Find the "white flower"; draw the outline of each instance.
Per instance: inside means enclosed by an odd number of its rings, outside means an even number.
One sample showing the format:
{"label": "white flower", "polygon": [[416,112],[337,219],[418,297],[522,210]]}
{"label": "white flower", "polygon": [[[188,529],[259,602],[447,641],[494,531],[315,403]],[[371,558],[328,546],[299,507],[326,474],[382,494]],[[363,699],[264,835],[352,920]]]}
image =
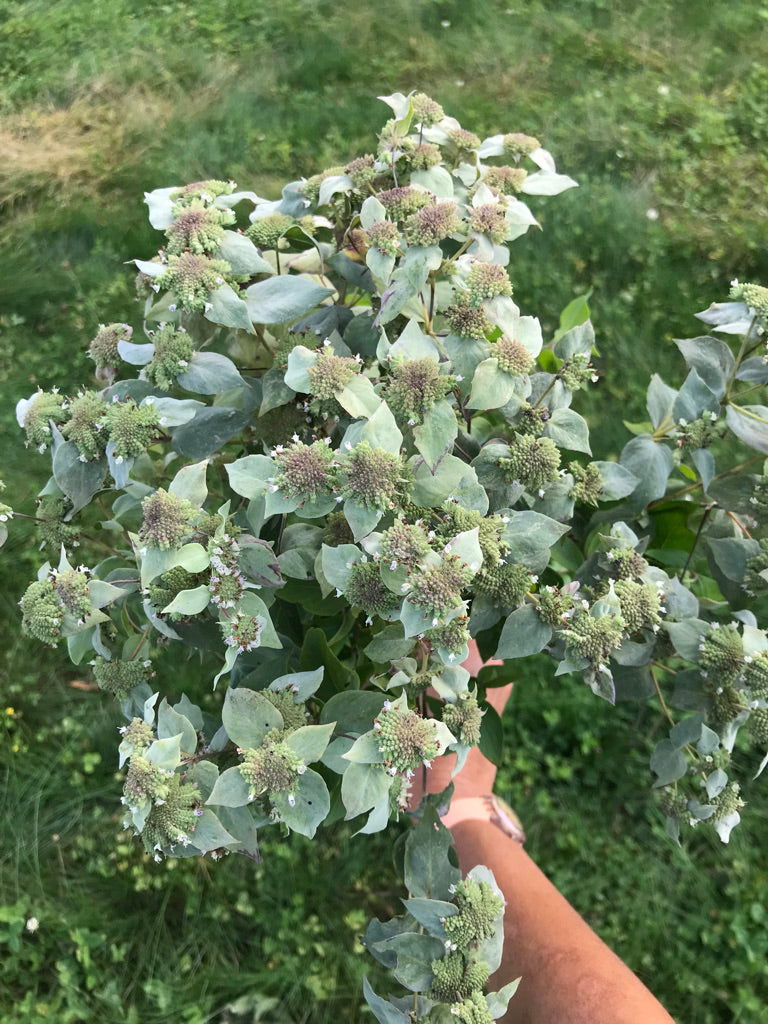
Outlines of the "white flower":
{"label": "white flower", "polygon": [[37,931],[39,927],[39,922],[37,918],[33,916],[28,919],[25,926],[28,932],[33,933]]}

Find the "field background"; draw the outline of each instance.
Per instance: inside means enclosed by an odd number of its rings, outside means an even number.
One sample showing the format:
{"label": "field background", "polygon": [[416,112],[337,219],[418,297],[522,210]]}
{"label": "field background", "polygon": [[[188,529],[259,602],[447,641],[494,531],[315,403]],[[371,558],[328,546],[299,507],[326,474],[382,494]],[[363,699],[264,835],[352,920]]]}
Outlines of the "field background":
{"label": "field background", "polygon": [[[380,0],[376,7],[353,0],[188,0],[151,4],[138,0],[0,0],[0,469],[12,505],[28,510],[48,474],[21,442],[12,406],[36,388],[89,382],[88,344],[101,321],[136,320],[128,258],[149,256],[159,244],[142,207],[142,191],[209,177],[230,177],[263,195],[276,195],[282,183],[368,151],[388,112],[375,95],[422,89],[478,135],[520,130],[537,136],[582,187],[540,204],[543,231],[516,243],[510,268],[519,306],[541,317],[547,337],[569,299],[589,291],[604,376],[591,398],[594,446],[603,458],[627,439],[620,421],[644,419],[643,397],[650,372],[680,373],[673,338],[697,334],[693,313],[726,296],[731,277],[768,283],[768,6],[756,0],[719,4],[697,0]],[[62,655],[19,637],[17,601],[38,563],[34,534],[18,517],[4,549],[0,606],[0,775],[3,841],[0,853],[0,1023],[221,1024],[346,1024],[373,1019],[359,1008],[361,974],[377,974],[356,941],[370,914],[394,914],[398,905],[384,841],[332,829],[322,842],[265,840],[263,863],[150,862],[120,827],[114,712]],[[546,661],[520,675],[506,719],[508,751],[499,787],[526,821],[531,854],[593,926],[649,984],[681,1024],[761,1024],[768,1019],[767,805],[764,778],[746,789],[751,805],[728,847],[699,832],[672,848],[650,796],[647,758],[661,719],[654,705],[608,707],[571,679],[550,680]],[[183,668],[183,684],[204,696],[209,684]],[[606,402],[613,412],[596,425],[597,409]],[[33,915],[41,924],[33,935],[24,926]]]}

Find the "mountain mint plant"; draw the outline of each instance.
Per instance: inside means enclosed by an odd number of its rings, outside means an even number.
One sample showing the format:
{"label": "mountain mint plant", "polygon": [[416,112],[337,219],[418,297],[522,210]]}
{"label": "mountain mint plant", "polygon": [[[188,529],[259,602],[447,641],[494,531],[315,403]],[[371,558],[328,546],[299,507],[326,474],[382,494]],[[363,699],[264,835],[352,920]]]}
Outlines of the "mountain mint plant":
{"label": "mountain mint plant", "polygon": [[[658,698],[670,728],[654,749],[650,764],[669,832],[707,821],[726,842],[744,804],[732,754],[744,738],[757,749],[734,759],[752,773],[768,763],[768,636],[761,625],[768,574],[768,407],[758,402],[768,379],[768,289],[734,281],[729,299],[696,315],[713,333],[677,342],[688,372],[679,388],[654,375],[646,396],[648,416],[617,456],[593,460],[587,421],[573,408],[579,391],[595,386],[595,337],[583,298],[567,306],[554,337],[546,339],[538,318],[516,304],[509,248],[538,223],[532,203],[576,186],[535,138],[516,132],[480,139],[424,94],[385,96],[392,115],[367,153],[286,186],[276,201],[216,179],[154,190],[145,197],[159,252],[135,261],[141,308],[129,323],[94,325],[88,351],[94,362],[93,382],[36,392],[18,402],[17,417],[33,455],[52,468],[34,511],[47,561],[20,600],[22,631],[44,645],[65,643],[74,665],[90,665],[98,686],[121,701],[125,823],[155,857],[236,853],[258,858],[257,830],[270,826],[312,837],[327,818],[347,817],[364,833],[385,829],[406,807],[413,777],[451,751],[461,765],[474,744],[498,759],[493,730],[483,731],[485,687],[515,676],[514,659],[547,654],[554,670],[608,700]],[[483,869],[464,882],[445,858],[441,884],[430,890],[413,865],[406,872],[406,917],[368,930],[365,943],[412,996],[390,1002],[365,989],[378,1021],[457,1020],[477,1024],[502,1016],[511,991],[486,997],[483,984],[500,960],[500,898]],[[200,660],[218,694],[219,717],[179,694],[161,656],[164,647]],[[463,666],[471,639],[508,664],[473,681]],[[406,848],[449,843],[429,806]],[[1,505],[0,542],[13,526],[13,502]]]}

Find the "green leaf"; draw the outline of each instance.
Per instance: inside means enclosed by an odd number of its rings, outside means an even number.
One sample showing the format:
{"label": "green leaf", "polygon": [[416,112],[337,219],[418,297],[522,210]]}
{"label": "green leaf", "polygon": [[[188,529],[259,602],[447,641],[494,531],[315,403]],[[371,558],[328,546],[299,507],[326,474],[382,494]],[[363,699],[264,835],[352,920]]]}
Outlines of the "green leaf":
{"label": "green leaf", "polygon": [[332,722],[324,725],[308,725],[295,730],[286,737],[285,742],[299,757],[303,764],[309,764],[320,760],[329,742],[336,723]]}
{"label": "green leaf", "polygon": [[491,410],[502,407],[516,395],[515,379],[498,368],[498,360],[494,357],[483,360],[476,368],[472,382],[470,398],[466,406],[471,409]]}
{"label": "green leaf", "polygon": [[349,544],[344,544],[334,547],[324,544],[321,549],[322,555],[322,570],[325,577],[333,586],[342,591],[346,588],[354,564],[363,558],[363,554],[357,546]]}
{"label": "green leaf", "polygon": [[202,816],[198,819],[190,838],[196,848],[202,851],[206,852],[223,847],[234,845],[238,842],[232,835],[228,833],[214,813],[207,807],[203,807]]}
{"label": "green leaf", "polygon": [[241,431],[249,423],[249,415],[241,410],[224,406],[203,408],[190,420],[172,431],[174,449],[181,455],[197,461],[217,453],[225,443]]}
{"label": "green leaf", "polygon": [[244,688],[231,688],[227,690],[222,711],[222,722],[231,741],[243,749],[251,749],[260,747],[267,733],[274,729],[283,730],[283,719],[279,711],[259,692]]}
{"label": "green leaf", "polygon": [[[226,281],[215,290],[211,292],[205,306],[204,317],[210,322],[231,328],[243,330],[250,333],[255,333],[251,321],[248,305],[234,290]],[[187,388],[194,391],[199,389],[193,388]]]}
{"label": "green leaf", "polygon": [[395,950],[397,955],[397,962],[394,972],[395,978],[410,991],[421,992],[429,988],[434,976],[431,965],[434,960],[440,958],[445,952],[444,944],[434,937],[425,934],[403,933],[387,940],[387,945]]}
{"label": "green leaf", "polygon": [[227,807],[221,805],[217,806],[217,815],[222,825],[238,842],[238,849],[242,848],[254,858],[258,859],[260,853],[257,828],[269,823],[269,816],[260,811],[258,820],[254,821],[254,815],[250,807]]}
{"label": "green leaf", "polygon": [[238,539],[240,550],[238,557],[238,565],[247,578],[259,586],[274,587],[280,586],[283,582],[277,557],[267,541],[249,537],[249,535],[240,535]]}
{"label": "green leaf", "polygon": [[633,508],[642,508],[651,501],[663,497],[666,492],[668,478],[674,467],[672,452],[665,446],[655,442],[650,435],[641,435],[630,440],[621,452],[620,463],[638,478],[639,483],[631,495]]}
{"label": "green leaf", "polygon": [[761,552],[760,543],[753,539],[742,537],[723,538],[707,537],[707,545],[717,567],[727,579],[739,583],[743,581],[747,565],[747,560]]}
{"label": "green leaf", "polygon": [[[307,769],[300,777],[293,793],[277,793],[272,795],[271,802],[281,821],[292,830],[309,838],[313,838],[318,827],[327,816],[330,809],[330,796],[325,782],[321,776],[311,769]],[[291,795],[295,801],[291,804]]]}
{"label": "green leaf", "polygon": [[662,424],[670,421],[675,400],[677,396],[677,391],[666,384],[658,374],[653,374],[646,394],[646,406],[654,430]]}
{"label": "green leaf", "polygon": [[503,723],[500,716],[493,706],[486,703],[483,708],[484,714],[482,719],[479,746],[480,751],[490,762],[498,767],[503,763],[504,741]]}
{"label": "green leaf", "polygon": [[590,291],[571,300],[561,312],[559,326],[552,340],[556,342],[571,329],[579,326],[589,319],[590,315],[588,301],[592,293],[591,288]]}
{"label": "green leaf", "polygon": [[291,402],[295,397],[295,391],[285,383],[283,370],[278,366],[273,366],[260,378],[262,387],[262,400],[259,412],[260,417],[272,410]]}
{"label": "green leaf", "polygon": [[269,477],[274,476],[275,468],[273,461],[269,457],[262,455],[247,455],[227,465],[226,469],[230,485],[237,494],[250,499],[263,495]]}
{"label": "green leaf", "polygon": [[365,975],[363,981],[363,991],[364,997],[374,1016],[379,1024],[409,1024],[411,1017],[398,1009],[390,1002],[377,995],[371,987]]}
{"label": "green leaf", "polygon": [[367,422],[362,429],[361,440],[368,441],[372,447],[379,447],[390,453],[395,455],[399,454],[403,440],[403,436],[396,424],[395,418],[386,403],[382,402],[371,415]]}
{"label": "green leaf", "polygon": [[552,636],[552,627],[542,620],[533,604],[524,604],[509,615],[505,622],[494,657],[505,659],[511,659],[525,657],[538,653],[548,644]]}
{"label": "green leaf", "polygon": [[79,631],[79,632],[67,638],[67,647],[70,660],[76,665],[80,664],[85,655],[93,650],[93,639],[96,626],[94,625],[88,629]]}
{"label": "green leaf", "polygon": [[233,388],[244,387],[245,384],[233,362],[225,356],[215,352],[200,351],[193,354],[188,367],[177,379],[178,384],[186,390],[196,393],[209,395],[218,394]]}
{"label": "green leaf", "polygon": [[149,747],[145,755],[146,759],[158,767],[168,770],[174,769],[179,765],[181,760],[180,745],[182,736],[180,732],[178,735],[155,740]]}
{"label": "green leaf", "polygon": [[672,741],[667,738],[659,742],[654,749],[650,759],[650,767],[657,776],[655,787],[667,785],[683,777],[687,770],[687,761],[684,753],[676,747]]}
{"label": "green leaf", "polygon": [[251,277],[256,274],[274,274],[274,269],[271,264],[260,255],[257,248],[251,240],[238,232],[227,230],[224,234],[224,241],[213,258],[226,260],[230,265],[234,275]]}
{"label": "green leaf", "polygon": [[346,821],[370,810],[387,796],[393,780],[381,765],[373,764],[350,763],[342,778],[341,796],[346,812]]}
{"label": "green leaf", "polygon": [[506,1012],[508,1007],[508,1003],[515,993],[521,981],[521,978],[517,978],[504,986],[496,992],[486,994],[486,1002],[488,1010],[491,1015],[492,1019],[497,1020],[503,1016]]}
{"label": "green leaf", "polygon": [[324,706],[320,716],[321,722],[336,722],[336,728],[339,733],[358,735],[368,732],[372,728],[374,720],[382,710],[386,694],[379,692],[354,690],[335,694]]}
{"label": "green leaf", "polygon": [[[311,627],[305,631],[300,657],[299,667],[303,670],[307,669],[311,666],[325,665],[325,679],[337,690],[353,689],[360,684],[358,678],[354,671],[345,667],[330,648],[324,632],[320,627]],[[328,719],[323,713],[320,720],[325,722],[336,720],[336,716]]]}
{"label": "green leaf", "polygon": [[631,494],[639,482],[637,478],[630,470],[616,462],[595,461],[594,463],[600,474],[602,486],[601,498],[606,501],[612,501],[619,500]]}
{"label": "green leaf", "polygon": [[354,418],[367,418],[372,416],[383,402],[376,394],[370,379],[361,374],[355,374],[349,381],[342,391],[336,393],[336,398],[340,405]]}
{"label": "green leaf", "polygon": [[208,585],[203,584],[195,588],[179,592],[169,604],[162,609],[163,614],[177,613],[186,616],[199,614],[207,607],[211,599],[211,593]]}
{"label": "green leaf", "polygon": [[246,590],[240,599],[235,610],[241,611],[247,615],[260,618],[263,622],[259,639],[261,646],[280,649],[282,645],[276,633],[267,607],[263,600],[252,591]]}
{"label": "green leaf", "polygon": [[242,773],[239,766],[233,766],[222,773],[217,780],[209,797],[207,803],[224,807],[240,807],[249,804],[249,785]]}
{"label": "green leaf", "polygon": [[556,173],[548,170],[543,169],[528,175],[521,187],[521,191],[525,194],[539,196],[552,196],[560,194],[564,191],[578,186],[578,182],[566,175]]}
{"label": "green leaf", "polygon": [[719,398],[723,396],[735,365],[735,359],[729,346],[720,339],[710,336],[704,336],[699,338],[680,340],[676,339],[676,343],[689,368],[696,370],[699,376]]}
{"label": "green leaf", "polygon": [[580,414],[569,408],[560,408],[555,410],[544,425],[543,434],[553,440],[560,447],[591,454],[591,450],[589,442],[589,428],[587,422]]}
{"label": "green leaf", "polygon": [[105,460],[101,459],[88,462],[80,462],[80,452],[74,442],[66,441],[59,445],[53,457],[53,475],[55,482],[74,507],[68,513],[69,519],[89,503],[94,494],[102,488],[107,468]]}
{"label": "green leaf", "polygon": [[433,471],[422,457],[415,457],[409,461],[414,470],[414,484],[412,500],[416,504],[434,507],[438,507],[451,497],[457,497],[463,482],[474,477],[474,483],[478,483],[476,474],[472,468],[455,456],[449,454],[444,457]]}
{"label": "green leaf", "polygon": [[726,421],[728,426],[738,438],[750,447],[763,453],[768,453],[768,408],[760,405],[739,406],[731,402],[726,409]]}
{"label": "green leaf", "polygon": [[384,512],[357,503],[349,497],[343,504],[343,512],[355,540],[358,541],[369,535],[375,528]]}
{"label": "green leaf", "polygon": [[159,740],[180,735],[180,751],[184,754],[190,756],[196,752],[198,740],[196,731],[192,723],[182,714],[173,709],[164,698],[158,710],[157,721],[157,735]]}
{"label": "green leaf", "polygon": [[525,565],[535,574],[542,573],[548,564],[550,548],[565,534],[569,531],[569,527],[552,519],[548,516],[532,511],[515,511],[503,510],[503,515],[508,519],[503,537],[509,546],[508,559]]}
{"label": "green leaf", "polygon": [[689,661],[698,662],[700,658],[699,646],[702,637],[708,633],[710,628],[709,623],[697,618],[690,618],[677,622],[664,622],[664,628],[670,637],[676,651]]}
{"label": "green leaf", "polygon": [[193,506],[200,507],[204,504],[208,493],[206,477],[209,460],[205,459],[197,463],[185,466],[178,471],[170,484],[168,490],[180,499],[190,501]]}
{"label": "green leaf", "polygon": [[388,283],[393,272],[396,260],[395,256],[384,253],[376,247],[372,246],[368,250],[366,254],[366,264],[372,275],[384,284]]}
{"label": "green leaf", "polygon": [[246,303],[250,319],[254,323],[263,324],[286,323],[306,314],[332,293],[332,289],[323,287],[305,277],[290,275],[279,275],[251,285],[246,290]]}
{"label": "green leaf", "polygon": [[296,701],[302,702],[308,700],[318,689],[323,679],[324,669],[322,665],[315,670],[300,672],[293,672],[279,677],[273,680],[268,689],[279,691],[289,689],[293,691]]}
{"label": "green leaf", "polygon": [[405,843],[404,876],[406,887],[411,896],[449,901],[451,894],[450,888],[461,879],[461,872],[449,862],[448,851],[452,845],[451,834],[440,821],[435,808],[430,804],[426,809],[418,825],[409,832]]}
{"label": "green leaf", "polygon": [[386,627],[373,638],[364,650],[367,657],[372,661],[379,664],[387,664],[395,660],[405,657],[413,650],[414,644],[413,639],[404,636],[402,626],[397,623]]}
{"label": "green leaf", "polygon": [[458,907],[453,903],[434,899],[427,899],[420,896],[401,900],[408,912],[425,928],[430,935],[442,940],[446,938],[445,926],[444,922],[446,918],[453,916],[459,913]]}
{"label": "green leaf", "polygon": [[364,764],[381,764],[383,760],[383,755],[379,747],[378,734],[371,730],[358,737],[347,751],[343,755],[344,759],[350,762]]}
{"label": "green leaf", "polygon": [[560,337],[555,346],[554,351],[557,357],[564,360],[570,360],[575,354],[590,355],[594,346],[595,340],[594,329],[590,319],[578,325],[573,327]]}
{"label": "green leaf", "polygon": [[704,381],[695,370],[691,370],[679,391],[672,412],[673,418],[677,421],[684,419],[689,422],[696,419],[706,413],[719,413],[720,405],[712,390]]}
{"label": "green leaf", "polygon": [[288,357],[287,367],[284,377],[285,383],[294,391],[298,393],[309,393],[311,388],[310,381],[307,370],[314,366],[317,361],[317,353],[301,345],[293,347]]}
{"label": "green leaf", "polygon": [[430,470],[434,470],[440,460],[451,447],[458,434],[458,426],[455,411],[448,401],[443,400],[438,402],[425,413],[422,425],[414,427],[415,446],[424,458],[426,464]]}

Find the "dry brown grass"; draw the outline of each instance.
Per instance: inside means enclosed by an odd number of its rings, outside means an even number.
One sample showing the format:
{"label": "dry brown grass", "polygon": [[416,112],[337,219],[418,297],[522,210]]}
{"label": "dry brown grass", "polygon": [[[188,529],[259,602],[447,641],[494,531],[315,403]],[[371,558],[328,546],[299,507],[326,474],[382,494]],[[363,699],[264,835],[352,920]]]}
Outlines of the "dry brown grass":
{"label": "dry brown grass", "polygon": [[146,128],[149,123],[161,131],[173,115],[174,103],[135,87],[120,91],[113,86],[97,83],[66,107],[44,110],[28,109],[8,117],[0,124],[0,206],[15,204],[41,190],[65,194],[73,188],[88,187],[97,192],[111,169],[133,159],[148,146]]}

